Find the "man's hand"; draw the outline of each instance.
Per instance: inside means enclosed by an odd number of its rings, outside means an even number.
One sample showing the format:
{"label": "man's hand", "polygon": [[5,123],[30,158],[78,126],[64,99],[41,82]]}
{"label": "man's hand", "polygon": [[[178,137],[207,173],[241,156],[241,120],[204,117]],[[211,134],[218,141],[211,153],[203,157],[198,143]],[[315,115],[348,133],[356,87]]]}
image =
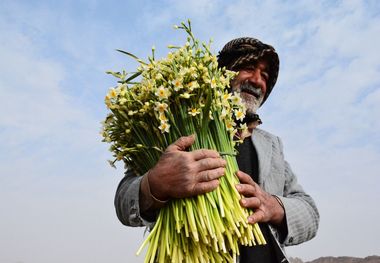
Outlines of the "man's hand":
{"label": "man's hand", "polygon": [[204,149],[189,152],[185,151],[195,142],[195,136],[182,137],[168,147],[154,167],[147,174],[149,182],[151,194],[155,197],[161,200],[167,200],[171,198],[180,198],[189,197],[209,192],[218,187],[219,183],[218,178],[224,175],[225,171],[226,160],[222,159],[217,151]]}
{"label": "man's hand", "polygon": [[284,218],[284,210],[279,203],[276,198],[268,193],[261,189],[259,185],[255,183],[251,177],[247,174],[238,170],[237,175],[240,181],[240,184],[236,185],[237,191],[245,197],[240,200],[241,206],[248,208],[253,209],[254,213],[248,217],[248,222],[252,224],[259,222],[266,222],[270,223],[274,225],[280,225]]}

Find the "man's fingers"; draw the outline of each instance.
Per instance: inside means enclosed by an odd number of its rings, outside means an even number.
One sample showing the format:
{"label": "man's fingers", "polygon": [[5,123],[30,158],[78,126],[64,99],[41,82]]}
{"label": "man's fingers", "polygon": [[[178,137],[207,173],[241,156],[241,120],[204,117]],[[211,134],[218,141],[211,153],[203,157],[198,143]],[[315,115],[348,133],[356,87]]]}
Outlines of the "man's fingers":
{"label": "man's fingers", "polygon": [[236,188],[240,194],[247,197],[256,196],[256,185],[254,184],[238,184],[237,183]]}
{"label": "man's fingers", "polygon": [[220,156],[220,155],[217,151],[213,150],[205,149],[200,149],[192,152],[192,157],[193,155],[194,160],[198,161],[199,160],[207,158],[219,158]]}
{"label": "man's fingers", "polygon": [[251,197],[249,198],[244,198],[240,200],[240,203],[242,207],[247,208],[254,209],[254,210],[260,207],[261,203],[261,200],[259,198],[255,197]]}
{"label": "man's fingers", "polygon": [[193,194],[196,195],[202,194],[213,191],[215,189],[219,186],[219,180],[215,179],[217,180],[214,180],[206,182],[202,182],[195,184],[194,188],[193,189]]}
{"label": "man's fingers", "polygon": [[258,210],[252,214],[248,217],[248,221],[251,225],[252,224],[260,222],[263,222],[264,216],[264,212],[260,210]]}
{"label": "man's fingers", "polygon": [[179,139],[172,144],[168,146],[167,151],[176,151],[174,150],[180,151],[184,151],[187,149],[194,143],[195,139],[195,135],[193,134],[194,135],[180,137]]}
{"label": "man's fingers", "polygon": [[202,159],[196,162],[196,170],[200,172],[201,171],[210,170],[225,167],[226,163],[226,162],[224,159],[220,158],[205,158],[207,159]]}
{"label": "man's fingers", "polygon": [[208,170],[198,173],[198,177],[200,182],[206,182],[214,180],[219,178],[225,174],[225,169],[223,168],[218,168],[216,169]]}
{"label": "man's fingers", "polygon": [[245,173],[241,171],[238,171],[236,174],[239,179],[239,181],[243,184],[255,184],[252,178],[252,177]]}

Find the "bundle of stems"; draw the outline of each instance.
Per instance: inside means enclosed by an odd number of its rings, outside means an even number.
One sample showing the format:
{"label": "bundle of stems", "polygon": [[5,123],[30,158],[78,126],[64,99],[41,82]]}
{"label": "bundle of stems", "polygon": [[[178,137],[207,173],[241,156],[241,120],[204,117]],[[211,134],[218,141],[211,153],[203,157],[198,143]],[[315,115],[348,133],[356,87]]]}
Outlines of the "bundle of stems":
{"label": "bundle of stems", "polygon": [[[149,244],[144,262],[234,262],[239,254],[239,245],[260,245],[266,243],[257,224],[251,225],[247,221],[250,211],[240,206],[239,201],[241,197],[234,186],[240,182],[235,174],[238,169],[235,148],[238,136],[248,128],[244,125],[237,125],[235,121],[244,119],[245,108],[238,93],[229,93],[229,83],[237,73],[218,68],[216,56],[211,53],[210,44],[200,43],[192,34],[190,21],[177,27],[184,30],[188,33],[187,43],[183,47],[168,46],[171,50],[166,58],[157,61],[154,56],[154,47],[149,62],[144,62],[128,52],[119,50],[137,60],[140,65],[137,72],[108,72],[119,79],[117,87],[111,89],[106,96],[105,102],[110,111],[103,124],[103,140],[112,144],[110,148],[115,158],[111,163],[121,160],[138,175],[143,175],[156,164],[162,153],[168,146],[182,136],[197,134],[196,139],[190,150],[207,148],[217,150],[226,160],[225,176],[220,179],[219,187],[214,191],[190,198],[174,199],[161,209],[154,227],[145,241],[137,252],[138,255],[145,246]],[[140,81],[134,81],[140,76]]]}

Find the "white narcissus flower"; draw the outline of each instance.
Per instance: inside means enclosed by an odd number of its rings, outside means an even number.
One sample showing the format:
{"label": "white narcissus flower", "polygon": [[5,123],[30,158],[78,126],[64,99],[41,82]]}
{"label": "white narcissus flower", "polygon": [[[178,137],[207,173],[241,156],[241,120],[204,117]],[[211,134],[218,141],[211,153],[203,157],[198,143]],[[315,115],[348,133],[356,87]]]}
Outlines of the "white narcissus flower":
{"label": "white narcissus flower", "polygon": [[210,59],[210,57],[208,53],[206,53],[203,58],[203,60],[207,63]]}
{"label": "white narcissus flower", "polygon": [[159,128],[163,134],[165,132],[168,133],[169,133],[170,126],[171,125],[166,122],[161,122],[160,126],[159,127]]}
{"label": "white narcissus flower", "polygon": [[116,93],[119,94],[120,93],[122,84],[119,84],[115,89]]}
{"label": "white narcissus flower", "polygon": [[155,107],[154,109],[159,112],[162,113],[167,110],[168,106],[168,104],[159,102],[157,102],[155,103]]}
{"label": "white narcissus flower", "polygon": [[[221,107],[223,107],[223,109],[229,110],[231,107],[230,102],[227,100],[223,99],[223,96],[222,99],[220,103]],[[226,114],[228,113],[226,110]]]}
{"label": "white narcissus flower", "polygon": [[211,88],[216,88],[217,84],[217,82],[215,78],[213,77],[211,80]]}
{"label": "white narcissus flower", "polygon": [[183,88],[182,83],[182,79],[178,78],[175,79],[171,82],[174,87],[174,90],[177,91],[178,91]]}
{"label": "white narcissus flower", "polygon": [[195,79],[199,76],[198,75],[196,71],[196,67],[192,66],[191,66],[189,70],[189,75],[190,73],[191,78]]}
{"label": "white narcissus flower", "polygon": [[245,113],[239,109],[238,109],[234,111],[235,118],[238,120],[242,121],[244,119],[245,115]]}
{"label": "white narcissus flower", "polygon": [[193,81],[189,82],[186,86],[190,92],[191,91],[192,91],[200,86],[198,84],[196,81]]}
{"label": "white narcissus flower", "polygon": [[211,77],[207,69],[205,71],[204,69],[202,76],[202,80],[206,83],[210,83],[211,81],[210,77]]}
{"label": "white narcissus flower", "polygon": [[241,93],[235,92],[233,96],[230,97],[230,99],[233,105],[240,105],[242,104],[242,100],[240,94]]}
{"label": "white narcissus flower", "polygon": [[181,68],[178,74],[181,76],[179,77],[184,77],[188,72],[189,71],[188,68]]}
{"label": "white narcissus flower", "polygon": [[150,90],[152,90],[155,85],[155,84],[154,80],[147,80],[142,82],[142,87],[147,89],[147,91]]}
{"label": "white narcissus flower", "polygon": [[113,88],[110,89],[108,94],[109,98],[115,98],[117,95],[117,93],[115,89]]}
{"label": "white narcissus flower", "polygon": [[222,109],[220,118],[223,119],[227,116],[227,112],[226,108],[222,107],[224,108]]}
{"label": "white narcissus flower", "polygon": [[119,104],[122,105],[126,102],[127,102],[127,99],[125,98],[120,98],[119,100]]}
{"label": "white narcissus flower", "polygon": [[122,96],[125,96],[127,93],[125,88],[122,88],[120,92],[121,97]]}
{"label": "white narcissus flower", "polygon": [[236,124],[236,123],[230,120],[227,120],[226,122],[226,126],[227,130],[232,131],[233,131]]}
{"label": "white narcissus flower", "polygon": [[220,77],[219,75],[219,80],[222,86],[226,86],[226,79],[222,74]]}
{"label": "white narcissus flower", "polygon": [[140,65],[137,69],[138,71],[143,73],[144,72],[148,70],[150,68],[145,64],[140,64]]}
{"label": "white narcissus flower", "polygon": [[166,99],[171,95],[170,90],[161,85],[157,90],[155,93],[156,96],[161,100]]}
{"label": "white narcissus flower", "polygon": [[150,103],[149,102],[145,102],[142,108],[143,112],[147,112],[150,108]]}
{"label": "white narcissus flower", "polygon": [[222,96],[222,100],[223,104],[225,104],[229,102],[227,101],[231,99],[231,93],[224,93]]}
{"label": "white narcissus flower", "polygon": [[161,123],[166,123],[168,120],[165,114],[164,113],[160,113],[159,115],[159,119]]}
{"label": "white narcissus flower", "polygon": [[200,114],[201,110],[200,112],[200,109],[192,108],[187,112],[192,116],[196,116],[196,115]]}
{"label": "white narcissus flower", "polygon": [[155,77],[156,80],[160,80],[163,79],[163,75],[161,73],[157,73]]}

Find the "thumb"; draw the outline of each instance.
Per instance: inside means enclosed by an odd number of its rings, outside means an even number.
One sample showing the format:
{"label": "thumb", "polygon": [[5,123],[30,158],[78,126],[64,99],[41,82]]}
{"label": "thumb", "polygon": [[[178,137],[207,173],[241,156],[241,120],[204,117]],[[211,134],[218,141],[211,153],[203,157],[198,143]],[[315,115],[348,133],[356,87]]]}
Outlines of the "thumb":
{"label": "thumb", "polygon": [[181,137],[176,141],[172,144],[168,146],[167,151],[184,151],[192,145],[195,141],[195,134],[193,134],[189,136],[185,136]]}

